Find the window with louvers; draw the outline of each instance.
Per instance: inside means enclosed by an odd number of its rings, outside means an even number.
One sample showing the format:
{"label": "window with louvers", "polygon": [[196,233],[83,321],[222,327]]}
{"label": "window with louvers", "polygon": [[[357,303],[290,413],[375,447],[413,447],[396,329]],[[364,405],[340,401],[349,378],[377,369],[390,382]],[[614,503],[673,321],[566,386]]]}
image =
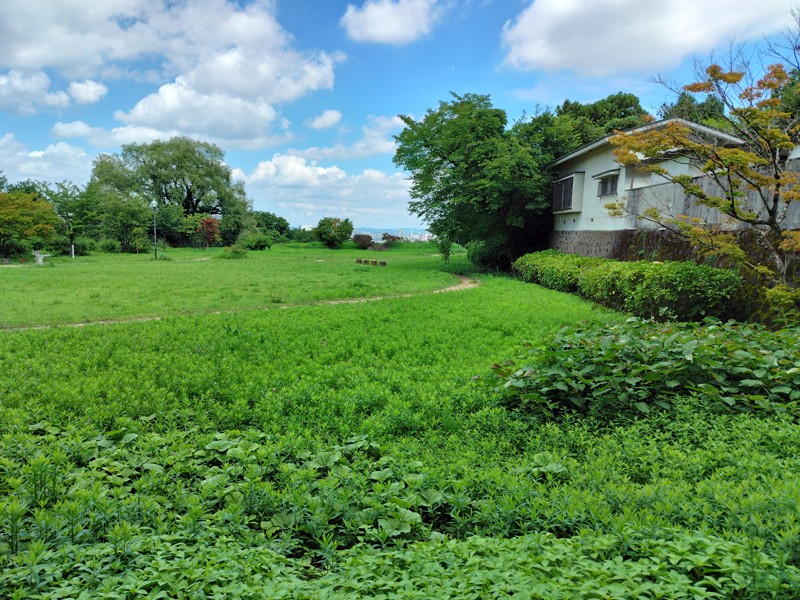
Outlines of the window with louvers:
{"label": "window with louvers", "polygon": [[599,183],[599,187],[598,196],[612,195],[617,193],[618,176],[613,176],[601,179]]}
{"label": "window with louvers", "polygon": [[571,177],[559,181],[554,184],[553,191],[553,211],[555,212],[569,210],[572,208],[573,178]]}

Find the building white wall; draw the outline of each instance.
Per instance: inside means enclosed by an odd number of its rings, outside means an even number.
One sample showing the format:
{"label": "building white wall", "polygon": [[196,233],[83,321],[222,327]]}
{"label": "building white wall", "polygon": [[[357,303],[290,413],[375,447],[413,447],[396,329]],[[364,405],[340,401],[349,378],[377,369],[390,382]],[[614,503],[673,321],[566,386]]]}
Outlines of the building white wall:
{"label": "building white wall", "polygon": [[[663,183],[663,179],[659,176],[640,169],[622,166],[614,159],[613,150],[610,144],[606,143],[558,165],[558,179],[583,172],[582,197],[573,197],[572,210],[554,212],[554,231],[610,231],[631,229],[642,225],[632,216],[612,217],[604,205],[621,200],[626,201],[626,192]],[[608,195],[599,196],[599,176],[618,170],[617,193]],[[701,174],[697,167],[683,162],[665,161],[661,164],[673,175],[686,174],[694,176]],[[636,195],[641,200],[641,194]]]}
{"label": "building white wall", "polygon": [[[573,198],[573,209],[554,213],[554,230],[559,231],[592,230],[604,231],[627,228],[626,219],[610,217],[604,205],[617,200],[625,181],[625,168],[620,166],[615,160],[608,144],[559,165],[559,179],[575,173],[583,173],[582,198]],[[617,194],[598,196],[599,180],[595,176],[619,169],[618,189]]]}

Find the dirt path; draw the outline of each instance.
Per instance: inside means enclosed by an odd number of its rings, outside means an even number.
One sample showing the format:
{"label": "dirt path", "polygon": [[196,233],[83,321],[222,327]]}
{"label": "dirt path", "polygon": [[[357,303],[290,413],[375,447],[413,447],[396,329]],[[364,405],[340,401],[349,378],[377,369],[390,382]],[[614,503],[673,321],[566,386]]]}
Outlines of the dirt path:
{"label": "dirt path", "polygon": [[[251,311],[283,309],[289,309],[301,306],[313,306],[362,303],[377,301],[394,298],[405,298],[442,293],[461,291],[477,287],[479,282],[469,277],[461,275],[454,275],[459,279],[459,283],[445,288],[423,292],[405,294],[348,299],[320,301],[306,304],[296,304],[265,308],[245,308],[227,311],[212,311],[204,313],[196,313],[196,315],[207,314],[224,314]],[[0,328],[0,332],[5,331],[20,331],[46,329],[61,327],[82,327],[98,325],[108,325],[122,323],[132,323],[158,321],[163,317],[156,316],[154,317],[143,317],[124,319],[101,320],[85,322],[48,325],[38,325],[6,328]]]}

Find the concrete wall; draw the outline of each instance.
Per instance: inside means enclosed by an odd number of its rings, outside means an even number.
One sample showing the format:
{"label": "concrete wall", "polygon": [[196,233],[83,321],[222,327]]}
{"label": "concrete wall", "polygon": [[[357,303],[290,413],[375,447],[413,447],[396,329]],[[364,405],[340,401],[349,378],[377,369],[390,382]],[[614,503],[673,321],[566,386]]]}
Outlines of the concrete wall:
{"label": "concrete wall", "polygon": [[[695,198],[687,194],[678,184],[665,183],[664,184],[626,191],[622,197],[626,202],[627,210],[631,215],[629,223],[631,228],[658,229],[659,225],[637,216],[643,214],[645,210],[652,207],[658,209],[663,215],[676,218],[680,215],[699,219],[704,223],[716,225],[728,230],[739,230],[748,229],[748,225],[725,216],[718,210],[699,204]],[[783,225],[785,229],[800,229],[800,202],[793,202],[789,205]],[[712,181],[706,178],[695,179],[708,194],[722,196],[722,190]],[[752,212],[765,212],[760,200],[755,193],[750,193],[745,206]]]}

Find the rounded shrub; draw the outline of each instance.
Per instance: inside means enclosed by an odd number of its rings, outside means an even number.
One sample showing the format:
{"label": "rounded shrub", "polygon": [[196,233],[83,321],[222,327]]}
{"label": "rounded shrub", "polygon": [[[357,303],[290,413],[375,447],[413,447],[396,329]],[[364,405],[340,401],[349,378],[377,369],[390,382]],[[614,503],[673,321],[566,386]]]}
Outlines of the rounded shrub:
{"label": "rounded shrub", "polygon": [[241,259],[246,258],[248,251],[247,249],[239,245],[235,245],[228,247],[224,248],[222,253],[218,258],[225,259]]}
{"label": "rounded shrub", "polygon": [[373,244],[373,239],[371,235],[365,234],[357,234],[352,237],[353,242],[358,249],[366,250],[370,248]]}
{"label": "rounded shrub", "polygon": [[252,233],[241,236],[237,242],[237,245],[247,250],[259,251],[271,248],[273,242],[272,237],[262,233]]}
{"label": "rounded shrub", "polygon": [[103,239],[98,242],[97,246],[99,251],[107,253],[119,253],[121,250],[121,245],[119,241],[112,239]]}

